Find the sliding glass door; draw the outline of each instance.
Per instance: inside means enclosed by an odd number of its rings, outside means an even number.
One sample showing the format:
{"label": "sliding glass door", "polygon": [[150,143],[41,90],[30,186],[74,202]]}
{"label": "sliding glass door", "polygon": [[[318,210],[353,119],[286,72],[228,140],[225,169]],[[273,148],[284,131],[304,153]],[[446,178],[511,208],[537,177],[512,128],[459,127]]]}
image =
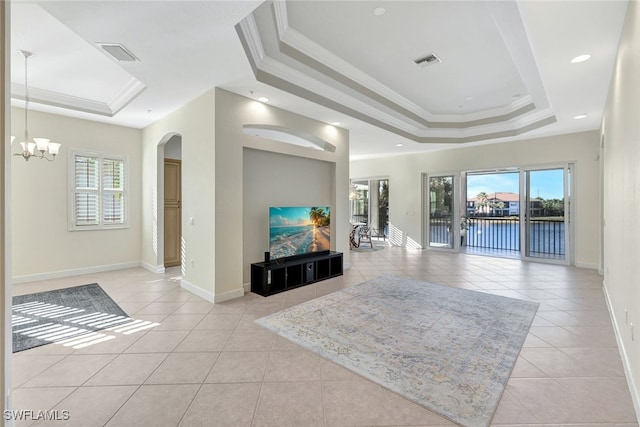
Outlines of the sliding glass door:
{"label": "sliding glass door", "polygon": [[525,259],[541,259],[569,264],[569,238],[571,234],[569,229],[570,209],[570,166],[564,166],[541,169],[523,169],[522,174],[524,203],[525,208],[521,213],[522,235],[522,254]]}
{"label": "sliding glass door", "polygon": [[455,186],[456,182],[455,175],[441,175],[427,176],[427,220],[427,240],[429,248],[450,249],[455,249],[455,239],[458,234],[459,223],[456,220],[455,203],[456,197]]}
{"label": "sliding glass door", "polygon": [[571,174],[573,165],[569,163],[519,168],[515,167],[483,171],[474,171],[463,174],[463,188],[467,190],[466,201],[461,207],[465,219],[461,250],[465,253],[571,264],[571,190]]}

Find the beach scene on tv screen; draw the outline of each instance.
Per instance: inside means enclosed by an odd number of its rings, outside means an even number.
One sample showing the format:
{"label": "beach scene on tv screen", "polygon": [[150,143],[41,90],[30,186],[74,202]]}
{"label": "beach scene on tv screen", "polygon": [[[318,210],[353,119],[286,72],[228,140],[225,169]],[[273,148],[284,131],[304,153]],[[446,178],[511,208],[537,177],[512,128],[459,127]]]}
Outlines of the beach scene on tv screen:
{"label": "beach scene on tv screen", "polygon": [[270,255],[273,259],[316,252],[328,251],[330,247],[330,207],[271,207],[269,216],[270,226]]}

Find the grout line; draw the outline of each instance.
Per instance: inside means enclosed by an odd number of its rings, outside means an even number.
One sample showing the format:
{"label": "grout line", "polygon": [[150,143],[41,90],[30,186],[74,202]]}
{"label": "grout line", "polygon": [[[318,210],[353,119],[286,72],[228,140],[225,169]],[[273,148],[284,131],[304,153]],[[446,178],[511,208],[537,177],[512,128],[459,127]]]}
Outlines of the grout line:
{"label": "grout line", "polygon": [[[563,266],[550,266],[527,263],[527,276],[521,271],[522,261],[516,260],[492,261],[488,258],[461,254],[445,254],[410,251],[399,248],[386,248],[386,250],[370,254],[352,255],[352,267],[340,279],[340,289],[356,284],[393,267],[397,274],[408,275],[418,280],[437,282],[449,281],[458,286],[463,282],[474,283],[468,276],[473,275],[482,282],[482,287],[494,288],[498,292],[507,290],[522,294],[529,290],[537,290],[551,294],[551,299],[576,302],[576,310],[550,310],[570,314],[578,310],[590,318],[603,311],[599,308],[581,308],[580,303],[590,304],[594,298],[588,296],[591,289],[589,283],[596,280],[596,276]],[[129,282],[138,290],[150,289],[145,282],[149,277],[156,279],[156,275],[136,274],[126,280],[127,286],[120,286],[115,273],[108,274],[108,286],[118,293],[128,289]],[[193,406],[207,379],[227,346],[232,335],[240,329],[240,320],[232,328],[216,358],[201,382],[193,398],[180,418],[180,423]],[[257,423],[258,408],[270,360],[276,357],[276,344],[272,341],[267,360],[262,371],[262,376],[251,419],[253,424]],[[150,285],[152,290],[167,286],[167,292],[142,307],[139,311],[155,302],[175,302],[158,300],[169,294],[183,289],[164,278]],[[252,308],[258,310],[263,300],[252,299],[249,293],[247,303],[233,312],[217,312],[223,316],[240,314],[240,319]],[[172,354],[184,353],[175,351],[185,339],[203,322],[210,310],[180,341],[173,350],[166,355],[145,381],[149,379]],[[23,382],[28,382],[72,355],[85,356],[74,351],[66,354],[45,354],[41,356],[59,356],[60,360]],[[601,377],[563,377],[527,378],[521,377],[512,379],[553,380],[595,378],[619,379],[620,377],[605,376]],[[136,388],[129,396],[109,417],[109,422],[145,384],[129,385]],[[150,331],[146,331],[87,380],[95,376],[122,354],[129,348]],[[323,425],[327,425],[324,398],[325,378],[321,376],[321,390]],[[563,347],[556,347],[532,333],[533,336],[550,347],[527,347],[556,349],[562,351]],[[573,288],[582,298],[562,297]],[[274,305],[286,306],[287,294],[280,300],[273,300]],[[540,318],[552,324],[564,322],[550,321],[545,318],[546,311],[539,311]],[[571,326],[541,326],[539,327],[559,327],[572,334]],[[607,350],[615,347],[565,347],[570,348],[591,348]],[[570,272],[565,276],[556,280],[556,272]],[[83,387],[90,387],[83,384],[65,397],[61,402]],[[232,352],[259,352],[264,350],[247,349]],[[102,275],[93,275],[90,280],[99,282]],[[503,276],[499,283],[491,279],[499,274]],[[591,325],[597,328],[609,328],[609,325]],[[192,300],[178,301],[182,303],[176,310]],[[549,375],[533,364],[543,375]],[[518,403],[526,408],[515,396],[511,394]],[[97,385],[92,387],[110,387],[110,385]],[[317,287],[312,290],[317,297],[318,291]],[[209,353],[213,352],[195,351],[190,353]],[[587,287],[580,285],[587,281]],[[237,383],[237,381],[228,381],[225,383]],[[538,419],[536,414],[532,413],[533,418]],[[176,296],[183,294],[179,291]],[[631,426],[635,424],[621,424]],[[480,275],[483,270],[486,274]]]}

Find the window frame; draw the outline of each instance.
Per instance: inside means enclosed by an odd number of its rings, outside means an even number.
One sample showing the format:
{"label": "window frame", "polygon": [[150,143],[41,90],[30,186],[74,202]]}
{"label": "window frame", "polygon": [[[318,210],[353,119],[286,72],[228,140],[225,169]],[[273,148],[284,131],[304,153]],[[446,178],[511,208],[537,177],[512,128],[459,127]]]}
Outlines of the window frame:
{"label": "window frame", "polygon": [[[129,227],[128,221],[129,201],[129,181],[130,177],[128,156],[94,151],[78,150],[68,150],[69,154],[68,163],[68,231],[89,231],[115,229],[124,229]],[[92,192],[98,195],[98,220],[97,224],[77,225],[75,204],[77,191],[76,182],[76,156],[96,158],[98,163],[98,174],[97,178],[98,186],[97,190],[89,191],[86,190],[82,192]],[[123,223],[109,223],[105,224],[104,199],[105,194],[114,194],[114,189],[104,189],[104,173],[103,169],[105,160],[112,160],[121,161],[123,165],[123,176],[124,184],[121,191],[123,199]]]}

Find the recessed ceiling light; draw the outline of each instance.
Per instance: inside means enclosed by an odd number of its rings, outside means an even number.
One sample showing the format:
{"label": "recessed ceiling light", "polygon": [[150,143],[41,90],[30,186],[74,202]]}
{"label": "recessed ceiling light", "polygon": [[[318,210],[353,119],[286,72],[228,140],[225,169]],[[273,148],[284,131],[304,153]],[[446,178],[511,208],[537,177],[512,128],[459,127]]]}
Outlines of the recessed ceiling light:
{"label": "recessed ceiling light", "polygon": [[577,56],[571,60],[571,63],[578,63],[583,62],[591,58],[591,55],[587,54],[585,54]]}
{"label": "recessed ceiling light", "polygon": [[335,122],[331,122],[331,125],[336,126],[338,126],[342,123],[338,121],[333,121]]}
{"label": "recessed ceiling light", "polygon": [[266,103],[269,102],[269,98],[262,96],[263,97],[258,97],[257,99],[258,101]]}
{"label": "recessed ceiling light", "polygon": [[372,13],[376,16],[380,16],[385,14],[386,10],[385,8],[381,7],[377,7],[373,9]]}
{"label": "recessed ceiling light", "polygon": [[585,114],[581,114],[574,116],[574,119],[578,119],[577,120],[586,118],[588,116]]}
{"label": "recessed ceiling light", "polygon": [[398,147],[402,147],[404,145],[401,143],[399,143],[394,146]]}

